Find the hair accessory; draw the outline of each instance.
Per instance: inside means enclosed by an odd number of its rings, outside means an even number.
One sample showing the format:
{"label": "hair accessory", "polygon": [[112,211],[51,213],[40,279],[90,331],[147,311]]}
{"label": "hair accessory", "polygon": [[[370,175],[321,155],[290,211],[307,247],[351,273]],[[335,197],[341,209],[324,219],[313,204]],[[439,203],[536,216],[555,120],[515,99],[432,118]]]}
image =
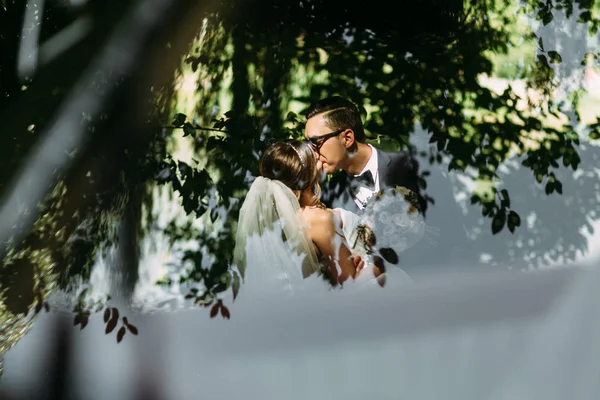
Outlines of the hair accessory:
{"label": "hair accessory", "polygon": [[302,166],[303,167],[305,167],[305,165],[299,152],[292,144],[286,142],[286,144],[294,150],[298,156],[299,159]]}

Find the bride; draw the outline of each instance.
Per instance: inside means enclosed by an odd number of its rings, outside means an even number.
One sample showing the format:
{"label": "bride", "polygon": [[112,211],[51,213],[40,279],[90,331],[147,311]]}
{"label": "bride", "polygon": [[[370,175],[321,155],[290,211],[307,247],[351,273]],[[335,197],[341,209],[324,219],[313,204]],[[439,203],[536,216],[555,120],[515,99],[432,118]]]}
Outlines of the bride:
{"label": "bride", "polygon": [[315,154],[308,144],[295,140],[288,140],[275,143],[265,150],[259,161],[260,176],[254,180],[241,208],[238,222],[233,264],[240,272],[244,280],[244,290],[257,291],[262,294],[273,291],[291,293],[309,288],[338,286],[349,280],[376,278],[382,273],[375,265],[366,265],[361,258],[353,256],[347,236],[354,230],[346,225],[358,220],[352,213],[339,209],[328,209],[321,203],[319,186],[320,172]]}

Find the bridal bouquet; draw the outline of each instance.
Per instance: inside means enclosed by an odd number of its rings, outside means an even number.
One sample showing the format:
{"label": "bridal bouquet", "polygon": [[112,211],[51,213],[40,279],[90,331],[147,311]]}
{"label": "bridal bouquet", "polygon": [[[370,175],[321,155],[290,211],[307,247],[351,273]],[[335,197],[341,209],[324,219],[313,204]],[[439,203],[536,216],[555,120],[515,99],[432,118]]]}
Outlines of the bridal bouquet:
{"label": "bridal bouquet", "polygon": [[370,254],[381,257],[392,264],[398,264],[398,254],[412,246],[422,239],[425,233],[425,222],[419,206],[417,194],[405,187],[398,186],[384,189],[370,199],[363,211],[358,229],[358,237]]}

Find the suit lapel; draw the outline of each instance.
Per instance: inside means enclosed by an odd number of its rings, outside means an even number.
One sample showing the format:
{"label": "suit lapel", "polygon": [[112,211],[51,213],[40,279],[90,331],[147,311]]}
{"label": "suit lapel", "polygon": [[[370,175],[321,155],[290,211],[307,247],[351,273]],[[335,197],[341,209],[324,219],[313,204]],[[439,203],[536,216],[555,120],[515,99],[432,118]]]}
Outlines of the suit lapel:
{"label": "suit lapel", "polygon": [[389,167],[392,161],[391,157],[386,153],[381,150],[376,148],[378,159],[378,165],[380,189],[382,189],[385,187],[390,186],[389,177]]}

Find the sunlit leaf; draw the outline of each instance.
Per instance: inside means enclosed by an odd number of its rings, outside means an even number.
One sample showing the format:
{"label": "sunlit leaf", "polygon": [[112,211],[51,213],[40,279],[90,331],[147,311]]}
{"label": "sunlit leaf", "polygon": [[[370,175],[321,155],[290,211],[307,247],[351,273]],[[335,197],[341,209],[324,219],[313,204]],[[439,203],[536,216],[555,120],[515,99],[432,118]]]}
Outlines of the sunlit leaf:
{"label": "sunlit leaf", "polygon": [[557,64],[562,62],[562,58],[558,52],[554,51],[550,51],[548,52],[549,62],[552,64]]}

